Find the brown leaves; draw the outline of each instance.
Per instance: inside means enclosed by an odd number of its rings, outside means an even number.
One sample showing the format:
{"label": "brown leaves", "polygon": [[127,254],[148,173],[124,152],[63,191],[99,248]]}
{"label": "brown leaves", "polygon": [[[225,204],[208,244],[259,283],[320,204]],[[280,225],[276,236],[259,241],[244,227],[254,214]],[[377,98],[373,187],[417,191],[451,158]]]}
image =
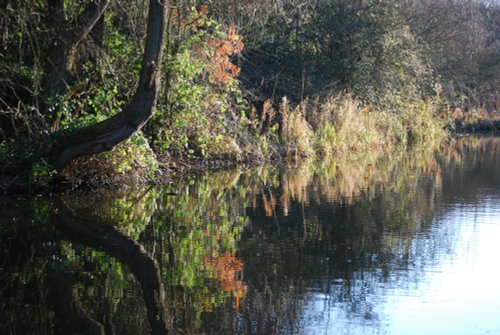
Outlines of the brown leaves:
{"label": "brown leaves", "polygon": [[223,37],[218,37],[210,35],[205,38],[211,57],[208,68],[210,82],[216,84],[222,84],[224,85],[239,75],[240,68],[231,62],[231,57],[236,54],[242,51],[244,47],[241,36],[238,35],[234,26],[230,26],[227,36]]}

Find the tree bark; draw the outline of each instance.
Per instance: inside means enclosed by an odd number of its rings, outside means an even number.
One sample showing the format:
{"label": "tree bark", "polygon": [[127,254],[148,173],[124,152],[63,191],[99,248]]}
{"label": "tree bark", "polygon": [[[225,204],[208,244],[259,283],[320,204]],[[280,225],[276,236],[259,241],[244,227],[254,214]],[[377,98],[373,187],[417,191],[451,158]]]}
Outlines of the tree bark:
{"label": "tree bark", "polygon": [[143,127],[153,114],[160,83],[161,64],[168,6],[160,0],[150,0],[148,22],[147,38],[138,88],[131,102],[124,107],[123,111],[104,121],[75,131],[55,139],[49,156],[52,166],[59,171],[68,165],[71,160],[87,155],[91,155],[111,150],[118,144],[124,141]]}
{"label": "tree bark", "polygon": [[[99,20],[112,0],[101,0],[97,3],[89,6],[80,19],[80,23],[72,27],[68,23],[65,16],[64,0],[48,0],[48,8],[51,14],[50,23],[57,35],[49,49],[45,66],[45,74],[42,83],[42,87],[45,100],[59,94],[64,94],[70,81],[71,67],[73,63],[77,48],[80,43],[90,32]],[[48,115],[48,104],[42,107],[42,113]]]}

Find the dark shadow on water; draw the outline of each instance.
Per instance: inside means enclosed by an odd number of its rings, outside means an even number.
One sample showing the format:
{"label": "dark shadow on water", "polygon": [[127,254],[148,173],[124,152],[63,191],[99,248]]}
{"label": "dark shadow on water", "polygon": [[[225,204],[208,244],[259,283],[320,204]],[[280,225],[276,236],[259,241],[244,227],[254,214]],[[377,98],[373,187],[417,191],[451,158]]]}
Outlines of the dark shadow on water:
{"label": "dark shadow on water", "polygon": [[93,290],[98,290],[108,274],[95,271],[95,264],[85,260],[66,261],[62,250],[67,243],[72,243],[80,248],[88,247],[108,255],[127,268],[138,283],[149,323],[141,327],[141,332],[156,335],[168,334],[165,320],[164,291],[157,262],[148,255],[143,246],[122,233],[109,222],[103,222],[98,219],[84,219],[76,214],[60,199],[21,199],[14,203],[7,202],[2,209],[11,213],[11,222],[2,222],[0,238],[2,249],[0,253],[0,334],[121,334],[124,326],[115,327],[113,304],[111,297],[104,297],[89,304],[88,289],[89,281]]}
{"label": "dark shadow on water", "polygon": [[[157,263],[146,252],[143,246],[126,236],[120,232],[110,224],[99,222],[93,222],[84,220],[75,215],[67,206],[60,201],[57,202],[55,213],[52,220],[58,229],[71,241],[79,243],[105,252],[127,266],[140,284],[142,291],[142,296],[147,309],[147,315],[151,328],[151,334],[156,335],[167,334],[164,313],[163,301],[164,295],[162,283],[160,279],[159,271]],[[75,310],[79,316],[76,322],[83,318],[81,311]],[[85,322],[93,325],[92,320],[87,318]],[[77,300],[73,289],[73,301]]]}
{"label": "dark shadow on water", "polygon": [[432,148],[388,157],[368,157],[356,162],[305,162],[301,166],[260,168],[207,173],[146,190],[118,192],[107,190],[86,193],[70,192],[53,197],[13,198],[0,205],[0,334],[68,334],[73,329],[86,334],[164,334],[168,331],[174,334],[308,334],[385,333],[390,325],[384,314],[384,300],[392,291],[407,295],[416,294],[428,268],[439,271],[442,255],[452,255],[459,239],[459,229],[446,221],[450,212],[465,208],[477,208],[488,199],[493,206],[500,197],[500,138],[468,138],[455,140],[436,151]]}

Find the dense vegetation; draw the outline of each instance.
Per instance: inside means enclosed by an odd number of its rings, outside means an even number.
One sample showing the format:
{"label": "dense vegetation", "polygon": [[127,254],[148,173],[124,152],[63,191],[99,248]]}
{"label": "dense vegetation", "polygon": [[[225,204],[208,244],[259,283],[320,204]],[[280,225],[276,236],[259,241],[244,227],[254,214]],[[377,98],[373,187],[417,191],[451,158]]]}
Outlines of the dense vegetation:
{"label": "dense vegetation", "polygon": [[4,189],[22,184],[45,185],[56,177],[75,183],[145,182],[163,169],[192,164],[220,164],[278,159],[297,161],[307,157],[341,156],[348,153],[405,146],[441,138],[447,130],[492,130],[497,126],[489,120],[499,106],[500,50],[500,3],[496,1],[453,0],[449,1],[342,0],[208,1],[171,0],[164,4],[160,1],[4,0],[0,9],[0,185]]}

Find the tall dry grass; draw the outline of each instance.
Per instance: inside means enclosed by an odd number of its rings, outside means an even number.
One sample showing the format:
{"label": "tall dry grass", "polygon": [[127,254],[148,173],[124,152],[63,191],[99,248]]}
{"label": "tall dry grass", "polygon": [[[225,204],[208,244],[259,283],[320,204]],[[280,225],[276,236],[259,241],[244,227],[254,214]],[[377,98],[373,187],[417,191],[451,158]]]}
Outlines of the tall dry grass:
{"label": "tall dry grass", "polygon": [[[371,149],[387,142],[387,138],[380,132],[380,128],[378,124],[379,120],[376,115],[370,107],[362,104],[349,95],[345,95],[330,98],[320,104],[314,111],[315,115],[312,119],[316,126],[316,146],[321,149],[319,152],[327,156],[330,154],[343,155],[364,150]],[[333,149],[333,153],[329,149]]]}
{"label": "tall dry grass", "polygon": [[360,155],[364,153],[374,151],[389,152],[399,146],[409,146],[416,143],[427,143],[443,138],[445,134],[442,118],[438,117],[439,106],[431,100],[425,101],[421,100],[401,102],[400,106],[396,109],[382,111],[370,105],[362,103],[349,94],[344,94],[321,100],[306,100],[293,107],[285,96],[277,108],[269,102],[265,102],[259,119],[254,111],[249,122],[254,130],[258,134],[255,151],[265,156],[278,154],[287,162],[295,163],[310,158],[340,158],[351,155]]}
{"label": "tall dry grass", "polygon": [[287,98],[285,97],[282,101],[279,110],[282,122],[281,127],[280,138],[283,144],[284,158],[289,161],[297,161],[303,158],[312,157],[314,153],[313,146],[313,131],[311,126],[306,119],[305,115],[306,111],[304,103],[292,109],[289,105]]}

